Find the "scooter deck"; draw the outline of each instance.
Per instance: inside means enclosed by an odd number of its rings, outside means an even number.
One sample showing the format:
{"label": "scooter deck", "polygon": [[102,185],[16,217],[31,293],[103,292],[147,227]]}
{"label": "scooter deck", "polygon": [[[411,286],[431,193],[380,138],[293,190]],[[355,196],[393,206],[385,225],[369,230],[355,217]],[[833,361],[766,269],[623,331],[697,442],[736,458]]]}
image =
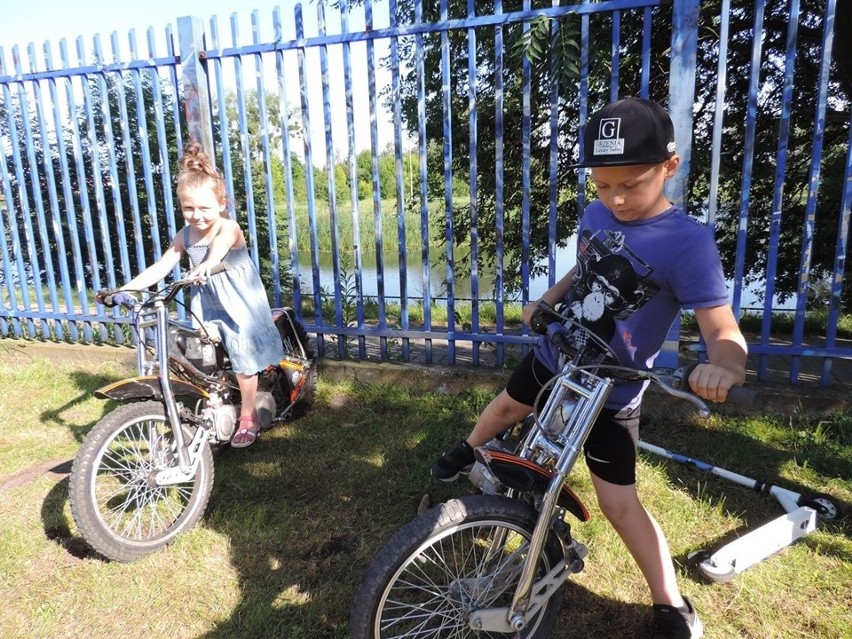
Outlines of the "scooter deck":
{"label": "scooter deck", "polygon": [[737,574],[775,553],[816,529],[817,513],[813,508],[803,506],[795,510],[779,517],[750,532],[736,540],[725,545],[699,564],[699,570],[708,579],[715,582],[729,581]]}

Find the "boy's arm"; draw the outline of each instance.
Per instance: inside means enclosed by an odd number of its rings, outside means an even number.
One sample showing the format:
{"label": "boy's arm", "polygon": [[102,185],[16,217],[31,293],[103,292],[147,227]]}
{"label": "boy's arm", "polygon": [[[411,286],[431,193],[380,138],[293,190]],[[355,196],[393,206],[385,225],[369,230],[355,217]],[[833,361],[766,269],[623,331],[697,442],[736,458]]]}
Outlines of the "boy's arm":
{"label": "boy's arm", "polygon": [[529,325],[533,313],[536,309],[539,301],[543,301],[547,303],[551,306],[555,306],[565,298],[571,286],[573,276],[577,267],[575,266],[540,297],[537,301],[527,304],[522,311],[522,321]]}
{"label": "boy's arm", "polygon": [[745,382],[746,374],[747,345],[729,305],[723,305],[714,307],[696,309],[695,312],[699,327],[707,347],[708,363],[697,366],[690,375],[689,382],[693,391],[703,398],[717,402],[724,402],[731,387],[741,385]]}

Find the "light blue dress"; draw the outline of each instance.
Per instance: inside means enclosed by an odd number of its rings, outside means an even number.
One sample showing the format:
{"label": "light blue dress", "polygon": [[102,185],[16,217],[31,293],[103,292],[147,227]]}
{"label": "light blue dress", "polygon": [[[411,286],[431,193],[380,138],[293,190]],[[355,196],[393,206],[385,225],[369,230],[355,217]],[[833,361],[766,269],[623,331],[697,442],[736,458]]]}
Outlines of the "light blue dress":
{"label": "light blue dress", "polygon": [[[232,248],[223,259],[229,266],[228,270],[210,276],[204,285],[191,288],[191,311],[202,323],[216,325],[235,372],[251,376],[269,366],[278,364],[284,357],[282,339],[272,320],[270,307],[264,286],[245,245],[239,248]],[[189,245],[188,226],[184,231],[184,246],[193,268],[204,262],[209,250],[209,244]]]}

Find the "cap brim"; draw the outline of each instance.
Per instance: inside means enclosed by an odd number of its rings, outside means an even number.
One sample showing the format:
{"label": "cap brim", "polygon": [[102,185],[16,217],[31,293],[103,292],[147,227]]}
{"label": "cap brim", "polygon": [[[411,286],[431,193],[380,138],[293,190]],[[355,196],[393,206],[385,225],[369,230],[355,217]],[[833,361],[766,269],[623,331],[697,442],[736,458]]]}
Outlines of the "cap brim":
{"label": "cap brim", "polygon": [[577,163],[566,167],[569,169],[607,167],[639,165],[652,165],[664,162],[677,154],[673,153],[672,155],[656,159],[647,159],[639,161],[635,160],[617,159],[607,160],[592,160],[588,162]]}

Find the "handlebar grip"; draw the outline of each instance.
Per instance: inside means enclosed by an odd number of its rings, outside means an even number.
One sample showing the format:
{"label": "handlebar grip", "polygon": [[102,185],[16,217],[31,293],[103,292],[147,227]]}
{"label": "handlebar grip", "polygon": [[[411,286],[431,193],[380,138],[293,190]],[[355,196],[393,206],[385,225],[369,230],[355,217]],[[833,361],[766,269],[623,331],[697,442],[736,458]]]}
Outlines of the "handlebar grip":
{"label": "handlebar grip", "polygon": [[230,265],[227,261],[223,261],[210,268],[207,276],[185,276],[180,279],[174,281],[171,286],[171,293],[167,296],[167,300],[171,301],[180,289],[184,287],[197,285],[205,283],[207,278],[230,269]]}
{"label": "handlebar grip", "polygon": [[126,309],[132,310],[137,302],[136,297],[130,293],[126,291],[118,289],[101,289],[97,294],[97,298],[105,306],[111,308],[117,306],[121,306]]}
{"label": "handlebar grip", "polygon": [[530,327],[536,334],[548,335],[548,326],[553,320],[553,316],[556,314],[552,306],[546,302],[539,300],[537,307],[533,312],[530,321]]}
{"label": "handlebar grip", "polygon": [[756,408],[760,408],[762,397],[761,391],[751,388],[735,386],[728,390],[726,401],[727,404],[733,404],[745,407]]}
{"label": "handlebar grip", "polygon": [[574,350],[571,345],[568,338],[568,332],[565,326],[558,322],[552,322],[547,326],[546,333],[557,348],[563,353],[570,356]]}
{"label": "handlebar grip", "polygon": [[[725,403],[750,408],[759,408],[762,400],[762,394],[757,389],[740,386],[733,386],[728,391]],[[679,371],[680,383],[680,389],[690,391],[688,379],[692,371],[699,364],[690,364]]]}
{"label": "handlebar grip", "polygon": [[135,296],[125,291],[119,291],[111,296],[113,304],[121,306],[126,309],[131,310],[135,307],[137,300]]}

